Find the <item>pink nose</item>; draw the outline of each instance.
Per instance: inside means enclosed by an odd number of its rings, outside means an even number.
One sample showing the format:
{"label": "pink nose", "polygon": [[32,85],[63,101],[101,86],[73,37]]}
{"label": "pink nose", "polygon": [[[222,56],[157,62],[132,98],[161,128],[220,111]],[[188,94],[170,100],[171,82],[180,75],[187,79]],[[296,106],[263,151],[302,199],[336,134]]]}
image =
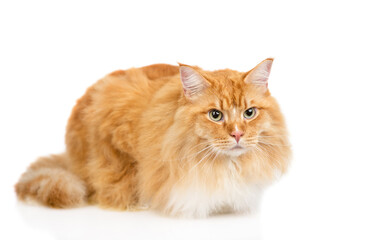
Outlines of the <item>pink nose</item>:
{"label": "pink nose", "polygon": [[236,139],[236,140],[238,144],[240,139],[244,134],[244,132],[240,131],[233,131],[230,135]]}

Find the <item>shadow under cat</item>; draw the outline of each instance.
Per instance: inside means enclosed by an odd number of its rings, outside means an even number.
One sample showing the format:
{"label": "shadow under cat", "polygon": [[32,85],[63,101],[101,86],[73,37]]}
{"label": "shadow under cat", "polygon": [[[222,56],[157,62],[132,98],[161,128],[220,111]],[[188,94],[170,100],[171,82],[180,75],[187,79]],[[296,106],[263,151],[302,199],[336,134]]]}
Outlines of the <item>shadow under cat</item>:
{"label": "shadow under cat", "polygon": [[259,219],[258,215],[239,215],[231,214],[214,216],[206,219],[180,219],[163,217],[153,212],[148,211],[134,212],[125,211],[125,212],[103,210],[92,206],[74,209],[63,209],[63,210],[27,205],[21,202],[17,202],[17,209],[21,216],[27,224],[34,228],[47,232],[57,239],[107,239],[111,240],[118,239],[209,239],[213,240],[218,239],[261,239]]}

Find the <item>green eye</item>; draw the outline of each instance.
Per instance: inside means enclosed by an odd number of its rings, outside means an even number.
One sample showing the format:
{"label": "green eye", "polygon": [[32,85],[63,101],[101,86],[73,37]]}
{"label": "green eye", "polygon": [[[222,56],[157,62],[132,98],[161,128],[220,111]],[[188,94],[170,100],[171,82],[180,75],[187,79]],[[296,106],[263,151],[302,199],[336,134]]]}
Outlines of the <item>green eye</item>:
{"label": "green eye", "polygon": [[223,115],[222,112],[221,112],[218,110],[214,109],[209,111],[209,116],[211,120],[217,122],[222,120],[223,119]]}
{"label": "green eye", "polygon": [[253,108],[250,108],[244,111],[244,115],[243,113],[244,118],[249,119],[253,118],[255,116],[256,112],[256,108],[252,107]]}

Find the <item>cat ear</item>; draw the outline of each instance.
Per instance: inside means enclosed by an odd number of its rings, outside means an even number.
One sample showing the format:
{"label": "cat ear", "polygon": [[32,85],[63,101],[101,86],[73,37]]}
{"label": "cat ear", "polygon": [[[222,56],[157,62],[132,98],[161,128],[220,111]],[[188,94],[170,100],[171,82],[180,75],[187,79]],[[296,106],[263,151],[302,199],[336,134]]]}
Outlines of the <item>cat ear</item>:
{"label": "cat ear", "polygon": [[254,68],[249,72],[245,79],[246,84],[247,83],[256,85],[264,88],[264,90],[266,90],[268,86],[268,80],[270,73],[271,68],[273,61],[273,59],[271,58],[267,58],[269,59],[266,59],[260,63]]}
{"label": "cat ear", "polygon": [[180,75],[183,88],[185,96],[190,99],[191,98],[192,98],[206,88],[208,84],[207,83],[206,81],[197,71],[190,67],[185,65],[180,65]]}

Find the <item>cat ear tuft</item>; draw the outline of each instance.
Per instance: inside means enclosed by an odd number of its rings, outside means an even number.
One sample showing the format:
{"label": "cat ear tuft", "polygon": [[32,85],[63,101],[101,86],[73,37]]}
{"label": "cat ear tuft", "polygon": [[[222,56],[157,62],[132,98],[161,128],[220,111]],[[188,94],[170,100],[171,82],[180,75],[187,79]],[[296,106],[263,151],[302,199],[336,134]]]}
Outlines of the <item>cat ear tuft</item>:
{"label": "cat ear tuft", "polygon": [[267,58],[269,59],[266,59],[260,63],[254,68],[249,72],[245,79],[245,82],[248,83],[263,87],[266,89],[267,89],[268,85],[268,80],[270,73],[271,68],[273,61],[273,59],[271,58]]}
{"label": "cat ear tuft", "polygon": [[180,74],[181,80],[183,87],[184,93],[187,98],[191,98],[198,94],[199,93],[207,87],[207,83],[206,81],[197,71],[190,67],[185,65],[180,65]]}

